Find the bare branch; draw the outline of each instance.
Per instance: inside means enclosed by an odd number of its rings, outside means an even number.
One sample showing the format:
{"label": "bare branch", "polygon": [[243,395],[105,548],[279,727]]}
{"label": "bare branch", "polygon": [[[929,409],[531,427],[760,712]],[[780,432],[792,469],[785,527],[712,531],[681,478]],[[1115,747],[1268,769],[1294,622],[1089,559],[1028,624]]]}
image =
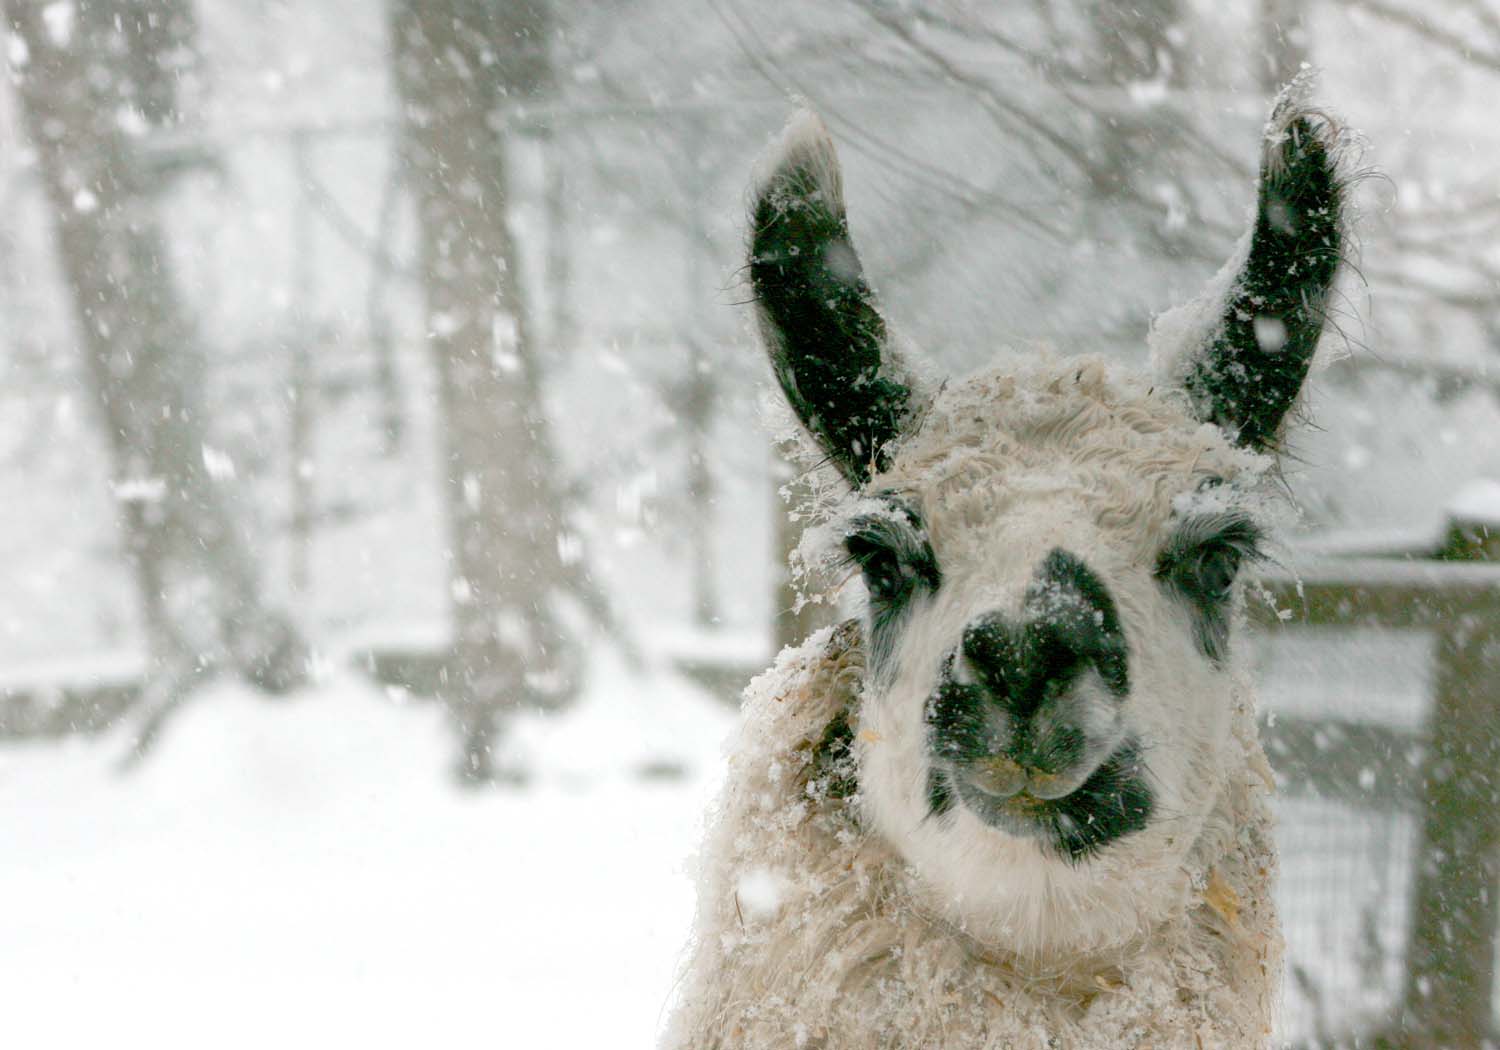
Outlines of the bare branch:
{"label": "bare branch", "polygon": [[1438,45],[1478,67],[1494,73],[1500,73],[1500,51],[1476,48],[1468,36],[1437,26],[1425,15],[1383,0],[1339,0],[1346,8],[1364,11],[1401,27],[1429,42]]}

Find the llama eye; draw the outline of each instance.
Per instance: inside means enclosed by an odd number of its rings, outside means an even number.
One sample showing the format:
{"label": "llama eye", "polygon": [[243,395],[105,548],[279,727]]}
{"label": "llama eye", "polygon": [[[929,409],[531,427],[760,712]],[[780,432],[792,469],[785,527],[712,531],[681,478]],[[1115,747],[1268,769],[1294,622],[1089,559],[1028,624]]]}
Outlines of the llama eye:
{"label": "llama eye", "polygon": [[848,564],[859,567],[868,593],[875,626],[894,622],[897,614],[913,596],[924,590],[935,592],[940,585],[941,577],[935,555],[915,512],[901,502],[891,502],[891,511],[861,516],[853,520],[844,538]]}
{"label": "llama eye", "polygon": [[1222,603],[1227,598],[1242,564],[1260,557],[1260,531],[1254,523],[1243,517],[1210,517],[1185,521],[1159,555],[1156,572],[1158,578],[1174,587],[1180,594],[1200,606]]}
{"label": "llama eye", "polygon": [[1229,600],[1235,580],[1242,565],[1261,558],[1261,531],[1252,520],[1236,515],[1206,515],[1182,521],[1159,555],[1155,575],[1173,597],[1182,602],[1191,610],[1194,636],[1200,650],[1213,662],[1221,664],[1227,653],[1230,627]]}
{"label": "llama eye", "polygon": [[1176,597],[1192,609],[1194,637],[1200,650],[1214,663],[1221,663],[1227,652],[1229,633],[1228,607],[1230,594],[1239,569],[1245,558],[1256,556],[1254,547],[1244,547],[1221,537],[1163,559],[1157,575]]}
{"label": "llama eye", "polygon": [[902,563],[894,551],[867,538],[856,535],[845,541],[851,560],[859,566],[871,599],[877,603],[888,604],[898,601],[911,583],[912,574]]}
{"label": "llama eye", "polygon": [[913,574],[892,554],[888,553],[863,569],[867,588],[871,596],[875,601],[888,604],[898,601],[909,588]]}
{"label": "llama eye", "polygon": [[1224,544],[1214,543],[1201,548],[1193,556],[1191,564],[1197,591],[1207,600],[1217,602],[1227,599],[1241,562],[1241,553],[1237,548]]}

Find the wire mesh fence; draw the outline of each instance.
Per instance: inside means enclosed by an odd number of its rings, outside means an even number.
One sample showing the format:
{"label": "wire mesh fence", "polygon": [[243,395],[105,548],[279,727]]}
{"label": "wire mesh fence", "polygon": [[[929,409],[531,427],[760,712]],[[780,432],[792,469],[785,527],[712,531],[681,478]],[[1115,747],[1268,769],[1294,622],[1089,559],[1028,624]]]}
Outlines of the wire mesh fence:
{"label": "wire mesh fence", "polygon": [[1497,728],[1496,630],[1500,623],[1500,574],[1490,567],[1490,526],[1456,520],[1439,547],[1387,552],[1394,557],[1322,561],[1302,577],[1272,581],[1252,651],[1265,709],[1263,737],[1279,782],[1280,905],[1289,950],[1280,1037],[1290,1045],[1424,1048],[1493,1045],[1496,937],[1493,761]]}
{"label": "wire mesh fence", "polygon": [[1278,729],[1295,725],[1315,762],[1322,755],[1325,770],[1336,761],[1329,753],[1337,734],[1330,728],[1347,722],[1416,734],[1425,716],[1431,687],[1432,641],[1427,632],[1366,629],[1312,631],[1292,626],[1259,631],[1250,643],[1260,695],[1265,708],[1272,764],[1279,768],[1278,839],[1281,856],[1279,903],[1287,941],[1287,967],[1281,1019],[1281,1037],[1296,1044],[1331,1042],[1384,1021],[1399,1004],[1415,845],[1414,799],[1404,783],[1378,776],[1372,764],[1360,765],[1356,755],[1335,798],[1324,777],[1305,776],[1283,747]]}

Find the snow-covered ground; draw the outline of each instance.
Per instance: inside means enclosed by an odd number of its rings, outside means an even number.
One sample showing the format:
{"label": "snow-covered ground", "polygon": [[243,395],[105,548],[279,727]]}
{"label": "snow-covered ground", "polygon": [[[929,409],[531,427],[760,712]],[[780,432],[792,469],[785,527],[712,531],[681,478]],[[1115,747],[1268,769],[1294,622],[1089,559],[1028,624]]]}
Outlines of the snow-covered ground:
{"label": "snow-covered ground", "polygon": [[[649,1048],[653,1047],[692,915],[691,865],[734,713],[656,663],[636,672],[598,649],[585,698],[564,715],[526,718],[508,736],[504,764],[531,770],[527,784],[474,792],[458,788],[449,774],[456,747],[438,706],[379,689],[357,674],[332,670],[316,689],[274,701],[229,684],[213,687],[180,712],[145,763],[125,772],[126,734],[0,746],[0,1045],[30,1048],[395,1047],[446,1045]],[[1289,798],[1281,803],[1282,899],[1293,971],[1284,996],[1283,1034],[1293,1038],[1340,1030],[1389,1008],[1399,986],[1412,827],[1408,817]],[[1427,667],[1421,639],[1346,631],[1309,652],[1298,634],[1259,639],[1255,657],[1265,697],[1286,714],[1337,715],[1345,703],[1335,685],[1358,665],[1390,684],[1381,721],[1406,726],[1420,719]]]}
{"label": "snow-covered ground", "polygon": [[[583,705],[563,717],[524,724],[513,739],[535,775],[526,787],[463,792],[446,776],[454,747],[435,707],[389,697],[359,678],[339,676],[299,697],[276,703],[227,685],[200,697],[173,722],[156,752],[137,770],[120,773],[121,736],[0,748],[0,991],[5,1046],[19,1048],[144,1048],[504,1046],[650,1048],[691,916],[690,854],[697,841],[722,736],[732,720],[727,710],[662,673],[641,679],[608,667]],[[675,780],[644,769],[665,762],[684,770]]]}

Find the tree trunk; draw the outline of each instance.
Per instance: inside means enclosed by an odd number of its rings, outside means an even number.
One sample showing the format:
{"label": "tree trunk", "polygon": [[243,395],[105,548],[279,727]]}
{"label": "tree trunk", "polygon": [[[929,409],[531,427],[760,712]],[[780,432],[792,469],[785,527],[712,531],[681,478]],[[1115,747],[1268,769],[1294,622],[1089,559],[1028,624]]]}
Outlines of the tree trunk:
{"label": "tree trunk", "polygon": [[401,176],[400,145],[392,151],[391,169],[382,188],[377,220],[371,275],[365,298],[366,327],[374,361],[374,384],[380,407],[382,454],[391,458],[402,448],[406,431],[399,372],[386,301],[391,273],[391,253],[400,202]]}
{"label": "tree trunk", "polygon": [[1102,157],[1093,177],[1095,193],[1104,200],[1121,193],[1148,165],[1148,155],[1162,148],[1152,126],[1161,117],[1150,106],[1140,107],[1132,99],[1133,92],[1155,90],[1180,85],[1182,68],[1169,32],[1180,17],[1179,0],[1138,0],[1133,3],[1101,3],[1093,21],[1099,48],[1103,82],[1115,90],[1112,108],[1100,126],[1098,148]]}
{"label": "tree trunk", "polygon": [[1298,74],[1308,58],[1304,5],[1297,0],[1260,0],[1260,16],[1262,35],[1263,60],[1260,66],[1260,82],[1263,92],[1268,98],[1273,97]]}
{"label": "tree trunk", "polygon": [[701,343],[694,339],[688,345],[687,375],[682,384],[680,412],[677,421],[683,432],[686,446],[686,492],[688,499],[688,541],[690,549],[694,623],[708,629],[718,624],[720,617],[716,583],[717,565],[715,554],[715,511],[717,500],[717,487],[709,462],[712,425],[718,400],[711,369]]}
{"label": "tree trunk", "polygon": [[124,544],[133,566],[152,667],[144,745],[195,677],[226,661],[265,689],[288,689],[306,675],[302,645],[289,623],[265,607],[249,545],[208,465],[213,458],[204,399],[204,361],[186,309],[178,296],[159,212],[168,175],[202,160],[190,151],[143,150],[144,136],[121,131],[126,108],[153,129],[178,122],[176,85],[195,33],[189,0],[104,0],[67,6],[36,0],[5,0],[6,22],[25,54],[11,59],[24,122],[34,147],[85,357],[85,373],[106,434]]}
{"label": "tree trunk", "polygon": [[522,295],[519,254],[507,218],[506,109],[548,90],[547,9],[539,3],[494,4],[470,0],[394,0],[391,30],[395,79],[403,110],[406,173],[417,204],[428,335],[438,376],[444,433],[443,470],[450,531],[449,580],[455,634],[445,699],[465,743],[461,774],[471,781],[492,777],[490,746],[503,712],[522,706],[551,706],[563,701],[576,689],[578,651],[561,629],[553,603],[568,587],[560,487],[540,398],[537,366]]}
{"label": "tree trunk", "polygon": [[291,596],[300,603],[310,595],[312,587],[312,555],[317,515],[315,418],[318,383],[313,355],[320,328],[315,316],[318,303],[315,228],[310,189],[312,173],[311,144],[305,131],[298,130],[291,138],[297,195],[293,216],[292,245],[294,250],[290,328],[287,333],[289,357],[286,384],[289,400],[289,415],[287,431],[287,476],[290,508],[288,534],[288,580]]}

